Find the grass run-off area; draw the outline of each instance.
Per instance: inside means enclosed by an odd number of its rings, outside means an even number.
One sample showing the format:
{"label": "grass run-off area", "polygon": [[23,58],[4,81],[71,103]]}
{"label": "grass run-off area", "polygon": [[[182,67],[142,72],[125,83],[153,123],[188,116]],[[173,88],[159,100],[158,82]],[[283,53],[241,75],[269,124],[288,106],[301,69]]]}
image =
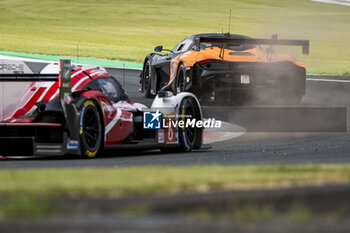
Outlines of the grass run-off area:
{"label": "grass run-off area", "polygon": [[231,33],[243,34],[254,37],[269,37],[274,33],[278,33],[280,38],[299,39],[310,39],[310,56],[301,55],[301,48],[281,49],[291,53],[306,63],[308,73],[316,73],[350,75],[350,7],[313,2],[306,0],[234,0],[218,0],[214,1],[188,0],[165,1],[161,0],[134,0],[130,1],[114,0],[97,1],[93,0],[14,0],[8,1],[0,0],[0,51],[7,51],[55,55],[75,56],[77,44],[79,40],[80,56],[116,60],[141,62],[146,55],[151,52],[155,46],[161,44],[166,48],[171,48],[182,39],[190,35],[199,33],[228,31],[228,21],[230,8],[232,10]]}
{"label": "grass run-off area", "polygon": [[236,190],[314,185],[350,183],[350,165],[281,165],[235,166],[202,165],[178,167],[161,167],[157,166],[143,167],[99,168],[67,169],[6,169],[0,171],[1,182],[0,191],[0,197],[21,195],[57,196],[117,196],[170,194],[188,192],[203,192],[225,190]]}
{"label": "grass run-off area", "polygon": [[[182,193],[203,193],[212,191],[231,190],[244,190],[292,187],[303,186],[314,186],[332,184],[350,184],[350,165],[280,165],[240,166],[201,165],[181,167],[161,167],[157,166],[145,167],[140,167],[65,169],[6,169],[0,171],[1,182],[0,191],[0,221],[11,218],[28,217],[38,217],[47,216],[52,213],[63,212],[70,208],[63,200],[76,200],[90,198],[100,200],[117,197],[139,197],[143,195],[162,195]],[[223,217],[227,214],[231,215],[237,213],[236,219],[250,219],[255,217],[266,216],[266,210],[270,210],[271,206],[256,206],[254,201],[246,201],[233,209],[229,206],[220,213]],[[195,216],[211,215],[210,209],[202,208],[191,210]],[[292,209],[288,210],[287,215],[293,214],[304,215],[309,213],[304,206],[301,210],[296,212]],[[143,211],[147,206],[141,206],[140,210],[135,206],[125,207],[133,211]],[[269,216],[279,216],[279,213],[268,212]],[[79,207],[74,211],[79,212]],[[216,211],[214,216],[219,216]]]}

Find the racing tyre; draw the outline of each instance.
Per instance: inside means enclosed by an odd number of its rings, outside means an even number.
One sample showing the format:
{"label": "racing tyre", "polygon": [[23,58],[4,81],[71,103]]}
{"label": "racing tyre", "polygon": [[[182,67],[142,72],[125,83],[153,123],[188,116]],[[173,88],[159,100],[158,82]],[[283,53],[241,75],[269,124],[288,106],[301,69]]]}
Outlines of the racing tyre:
{"label": "racing tyre", "polygon": [[83,105],[83,108],[81,112],[80,119],[80,135],[81,153],[83,158],[93,158],[99,155],[103,148],[103,129],[100,114],[95,103],[90,100],[86,100]]}
{"label": "racing tyre", "polygon": [[305,92],[306,84],[305,85],[306,76],[305,71],[304,69],[300,69],[298,70],[294,69],[287,74],[286,75],[286,80],[288,80],[288,82],[283,86],[285,87],[284,94],[284,99],[286,104],[288,105],[292,105],[294,106],[299,104]]}
{"label": "racing tyre", "polygon": [[174,94],[177,94],[185,91],[186,78],[185,76],[186,70],[184,65],[182,64],[181,64],[178,69],[177,75],[174,83],[175,83],[173,90]]}
{"label": "racing tyre", "polygon": [[[202,139],[202,128],[197,128],[196,126],[192,127],[193,126],[190,126],[186,127],[182,127],[184,128],[179,127],[179,141],[181,145],[179,150],[187,152],[193,150],[191,149],[196,149],[200,148]],[[184,120],[184,121],[196,119],[196,121],[198,120],[202,120],[201,117],[199,109],[196,102],[195,101],[192,97],[188,97],[183,99],[180,105],[180,108],[179,113],[180,119],[178,120]]]}
{"label": "racing tyre", "polygon": [[155,96],[151,94],[151,83],[153,72],[152,74],[152,69],[150,60],[147,60],[144,67],[142,80],[143,84],[143,86],[144,96],[147,98],[151,98]]}

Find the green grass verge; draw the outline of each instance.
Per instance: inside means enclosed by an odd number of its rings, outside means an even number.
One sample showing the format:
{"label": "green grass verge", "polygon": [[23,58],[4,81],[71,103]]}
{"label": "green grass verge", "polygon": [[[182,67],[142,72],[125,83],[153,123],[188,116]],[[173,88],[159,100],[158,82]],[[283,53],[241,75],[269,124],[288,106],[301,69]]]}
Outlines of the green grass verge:
{"label": "green grass verge", "polygon": [[[222,224],[231,224],[234,222],[242,224],[253,224],[260,223],[277,222],[285,224],[308,224],[322,221],[326,221],[329,223],[336,223],[340,221],[344,221],[349,219],[349,207],[346,205],[340,207],[338,206],[328,209],[329,210],[318,211],[311,205],[300,200],[297,200],[289,204],[289,206],[280,209],[277,204],[257,202],[253,200],[246,200],[239,203],[232,203],[225,205],[225,207],[218,208],[207,206],[203,206],[183,211],[182,214],[190,219],[202,220],[207,222],[213,220]],[[121,213],[127,215],[131,215],[143,214],[143,216],[147,215],[146,208],[142,206],[130,208],[128,212]]]}
{"label": "green grass verge", "polygon": [[238,0],[234,1],[222,0],[204,2],[200,0],[179,0],[175,1],[147,0],[120,1],[112,0],[99,1],[87,0],[50,0],[14,0],[8,1],[0,0],[0,50],[7,51],[65,56],[76,56],[76,41],[80,41],[80,56],[84,57],[139,62],[157,45],[161,44],[170,49],[183,38],[195,33],[228,31],[228,16],[230,7],[232,12],[231,32],[257,37],[268,37],[273,33],[279,33],[280,38],[303,39],[311,39],[311,56],[302,56],[300,49],[286,49],[307,63],[308,73],[345,74],[350,74],[350,47],[348,43],[350,36],[350,20],[349,7],[311,2],[307,0],[297,0],[293,1],[283,0],[278,1],[272,0]]}
{"label": "green grass verge", "polygon": [[77,57],[57,56],[38,54],[19,53],[17,52],[8,52],[0,51],[0,55],[11,57],[21,58],[26,59],[33,59],[47,61],[56,61],[56,62],[60,59],[69,59],[74,63],[91,65],[107,67],[119,68],[136,69],[140,69],[144,68],[142,63],[130,62],[111,60],[101,59],[85,58]]}
{"label": "green grass verge", "polygon": [[204,192],[214,190],[245,189],[257,188],[286,187],[300,185],[317,185],[329,183],[350,183],[350,165],[274,165],[252,166],[218,166],[196,165],[198,166],[180,167],[156,167],[158,166],[144,167],[101,168],[67,169],[50,169],[28,170],[9,169],[0,171],[1,182],[0,191],[0,195],[10,195],[23,193],[28,194],[48,196],[53,195],[92,195],[109,195],[118,196],[129,195],[162,194],[182,192]]}
{"label": "green grass verge", "polygon": [[[39,217],[57,211],[61,208],[60,200],[69,197],[113,197],[168,194],[202,192],[225,190],[237,190],[299,186],[350,183],[350,165],[282,165],[242,166],[215,166],[201,165],[182,167],[160,167],[156,166],[146,167],[100,168],[68,169],[38,169],[34,170],[8,169],[0,171],[1,182],[0,189],[0,219],[25,216]],[[244,207],[249,218],[251,210],[250,206]],[[142,213],[147,210],[143,207],[137,209],[137,213]],[[244,218],[247,216],[238,216],[237,218]]]}

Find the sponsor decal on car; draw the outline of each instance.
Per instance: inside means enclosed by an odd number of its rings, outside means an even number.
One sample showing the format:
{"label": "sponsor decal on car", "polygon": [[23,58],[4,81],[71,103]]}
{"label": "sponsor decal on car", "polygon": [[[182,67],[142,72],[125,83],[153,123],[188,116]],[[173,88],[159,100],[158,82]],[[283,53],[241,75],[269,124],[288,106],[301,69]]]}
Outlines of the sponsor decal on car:
{"label": "sponsor decal on car", "polygon": [[10,71],[24,72],[24,65],[22,64],[0,64],[0,70],[7,72]]}
{"label": "sponsor decal on car", "polygon": [[72,150],[78,150],[79,148],[79,142],[76,140],[69,140],[67,144],[67,149]]}

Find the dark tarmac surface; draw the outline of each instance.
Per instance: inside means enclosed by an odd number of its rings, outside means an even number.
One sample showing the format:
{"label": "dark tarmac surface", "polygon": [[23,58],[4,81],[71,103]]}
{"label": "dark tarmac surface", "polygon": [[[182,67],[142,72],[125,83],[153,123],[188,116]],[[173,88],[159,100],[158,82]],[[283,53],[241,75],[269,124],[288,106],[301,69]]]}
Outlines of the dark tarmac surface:
{"label": "dark tarmac surface", "polygon": [[[76,167],[108,167],[131,166],[145,166],[160,165],[164,166],[181,165],[208,164],[235,165],[260,164],[277,164],[281,163],[292,164],[317,163],[350,163],[350,135],[348,134],[320,135],[314,135],[294,134],[294,136],[282,134],[263,134],[259,137],[256,135],[246,135],[240,138],[229,141],[213,144],[213,149],[195,151],[188,153],[170,153],[166,154],[162,153],[158,150],[133,152],[125,151],[111,151],[104,157],[98,159],[88,160],[84,160],[73,158],[55,158],[0,161],[0,168],[53,168]],[[284,139],[278,139],[279,137]]]}
{"label": "dark tarmac surface", "polygon": [[[344,78],[345,82],[337,82],[308,80],[306,94],[298,108],[324,108],[328,110],[334,108],[341,111],[314,121],[312,113],[305,123],[306,132],[302,129],[305,117],[301,114],[296,118],[291,118],[283,127],[272,132],[253,131],[267,123],[263,120],[253,119],[245,120],[242,116],[234,118],[240,109],[225,107],[202,106],[206,117],[222,117],[217,119],[240,125],[250,131],[239,138],[212,144],[213,149],[195,151],[188,153],[173,153],[167,154],[161,153],[157,150],[144,152],[140,151],[110,151],[102,158],[90,160],[82,160],[74,158],[48,158],[17,160],[8,160],[0,161],[0,168],[35,168],[58,167],[131,166],[156,165],[175,165],[208,164],[238,165],[245,164],[299,163],[350,163],[350,134],[347,129],[350,121],[349,117],[350,97],[350,79]],[[153,99],[147,99],[138,91],[140,70],[129,70],[107,69],[109,73],[116,77],[125,88],[132,101],[140,102],[149,106]],[[335,125],[334,130],[326,129],[334,132],[322,132],[325,125]],[[300,125],[297,131],[288,127],[291,122],[296,122]],[[39,69],[43,66],[33,64],[30,68]],[[306,127],[315,122],[314,128]],[[279,120],[281,116],[277,116],[272,122]],[[284,112],[283,107],[280,113]]]}

